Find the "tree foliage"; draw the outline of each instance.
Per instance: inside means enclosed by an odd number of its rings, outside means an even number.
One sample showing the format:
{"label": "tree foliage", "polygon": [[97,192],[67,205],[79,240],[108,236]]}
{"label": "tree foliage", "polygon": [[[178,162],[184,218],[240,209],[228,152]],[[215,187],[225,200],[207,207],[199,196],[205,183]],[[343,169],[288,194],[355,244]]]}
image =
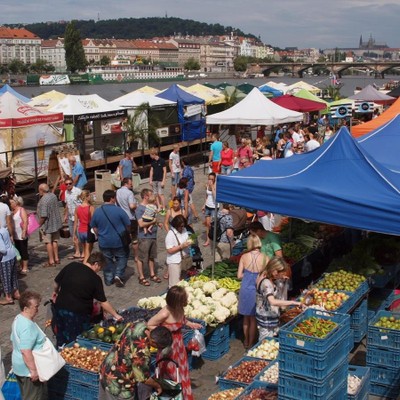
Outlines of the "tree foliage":
{"label": "tree foliage", "polygon": [[242,72],[246,71],[247,70],[247,66],[249,62],[249,57],[241,56],[239,56],[235,58],[233,62],[235,71]]}
{"label": "tree foliage", "polygon": [[[210,24],[197,21],[171,17],[160,18],[154,17],[149,18],[125,18],[110,20],[102,20],[98,21],[90,20],[81,20],[75,21],[76,27],[81,33],[83,37],[99,38],[140,39],[138,38],[149,39],[155,37],[170,36],[179,34],[186,35],[200,36],[205,35],[220,35],[229,34],[232,32],[239,36],[251,37],[257,39],[253,34],[244,34],[242,31],[230,26],[225,27],[219,24]],[[43,39],[55,39],[63,36],[65,29],[65,23],[61,22],[44,22],[24,25],[26,29],[34,33]],[[18,27],[17,23],[7,26]]]}
{"label": "tree foliage", "polygon": [[199,62],[195,59],[193,58],[189,58],[185,64],[184,67],[186,70],[192,70],[196,71],[200,70],[201,67]]}
{"label": "tree foliage", "polygon": [[79,30],[76,28],[74,20],[67,25],[65,32],[64,40],[65,56],[67,69],[73,73],[79,70],[83,70],[87,64]]}

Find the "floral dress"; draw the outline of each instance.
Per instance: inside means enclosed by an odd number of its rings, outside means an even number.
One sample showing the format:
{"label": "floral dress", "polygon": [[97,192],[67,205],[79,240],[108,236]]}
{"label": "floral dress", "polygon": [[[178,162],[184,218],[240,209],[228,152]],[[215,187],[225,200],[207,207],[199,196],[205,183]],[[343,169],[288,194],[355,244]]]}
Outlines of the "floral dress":
{"label": "floral dress", "polygon": [[[176,362],[179,367],[179,372],[183,395],[184,400],[193,400],[194,398],[192,393],[187,354],[183,341],[182,328],[185,324],[185,318],[182,322],[172,323],[164,323],[163,325],[171,331],[173,340],[170,358]],[[159,366],[160,372],[160,376],[166,378],[176,381],[176,368],[174,363],[162,363]],[[161,357],[160,351],[157,356],[157,362]]]}

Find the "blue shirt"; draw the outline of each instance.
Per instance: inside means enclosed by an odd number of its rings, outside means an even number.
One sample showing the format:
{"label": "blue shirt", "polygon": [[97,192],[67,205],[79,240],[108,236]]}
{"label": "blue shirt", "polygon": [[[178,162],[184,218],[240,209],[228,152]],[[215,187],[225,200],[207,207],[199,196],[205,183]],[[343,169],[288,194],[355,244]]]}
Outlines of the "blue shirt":
{"label": "blue shirt", "polygon": [[[152,232],[148,232],[147,234],[144,233],[144,229],[139,226],[138,231],[138,238],[141,239],[156,239],[157,237],[157,224],[154,224],[152,228]],[[138,221],[141,219],[145,211],[146,207],[145,205],[139,204],[136,210],[136,217]]]}
{"label": "blue shirt", "polygon": [[77,162],[72,169],[72,178],[74,181],[76,177],[79,176],[79,178],[75,185],[75,187],[80,188],[78,189],[83,189],[87,182],[87,179],[84,170],[83,166],[79,163]]}
{"label": "blue shirt", "polygon": [[187,188],[189,191],[189,193],[192,193],[194,188],[195,183],[194,180],[194,172],[191,166],[186,165],[183,170],[182,172],[182,176],[183,178],[187,178]]}
{"label": "blue shirt", "polygon": [[122,248],[123,246],[119,235],[130,226],[130,220],[125,211],[124,211],[119,207],[113,204],[104,204],[104,205],[96,209],[91,220],[90,225],[93,228],[97,228],[99,248]]}
{"label": "blue shirt", "polygon": [[214,162],[221,161],[221,153],[223,146],[222,142],[220,141],[217,141],[213,142],[210,148],[213,153],[212,154],[212,161]]}
{"label": "blue shirt", "polygon": [[133,162],[133,160],[124,158],[122,160],[121,158],[119,165],[121,166],[122,170],[122,178],[132,178]]}
{"label": "blue shirt", "polygon": [[18,376],[26,377],[30,376],[30,372],[23,359],[21,350],[36,350],[42,348],[45,341],[45,336],[34,322],[22,315],[18,315],[14,320],[10,338],[13,344],[12,361],[12,366],[14,373]]}

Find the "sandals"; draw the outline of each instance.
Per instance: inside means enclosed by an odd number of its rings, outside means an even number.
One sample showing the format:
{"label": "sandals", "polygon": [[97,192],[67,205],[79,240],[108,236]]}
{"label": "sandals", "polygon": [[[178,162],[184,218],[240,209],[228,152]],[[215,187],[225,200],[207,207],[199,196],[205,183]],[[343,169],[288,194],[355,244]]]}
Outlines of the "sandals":
{"label": "sandals", "polygon": [[150,286],[150,283],[143,277],[138,279],[139,283],[140,284],[144,286]]}
{"label": "sandals", "polygon": [[57,265],[54,263],[50,263],[48,262],[43,265],[44,268],[49,268],[54,267]]}
{"label": "sandals", "polygon": [[150,275],[150,278],[153,282],[157,283],[161,283],[162,282],[160,278],[156,275],[152,275],[151,277]]}

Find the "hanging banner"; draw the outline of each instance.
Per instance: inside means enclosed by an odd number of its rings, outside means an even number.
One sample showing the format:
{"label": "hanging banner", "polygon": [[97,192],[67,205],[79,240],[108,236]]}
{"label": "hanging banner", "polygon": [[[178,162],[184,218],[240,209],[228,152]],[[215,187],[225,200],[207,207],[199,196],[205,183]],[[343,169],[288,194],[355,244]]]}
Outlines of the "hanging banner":
{"label": "hanging banner", "polygon": [[352,115],[352,104],[350,103],[346,104],[344,104],[336,106],[331,107],[330,109],[331,117],[334,118],[342,118],[351,117]]}
{"label": "hanging banner", "polygon": [[355,111],[358,113],[373,113],[374,109],[374,102],[370,101],[355,100]]}

